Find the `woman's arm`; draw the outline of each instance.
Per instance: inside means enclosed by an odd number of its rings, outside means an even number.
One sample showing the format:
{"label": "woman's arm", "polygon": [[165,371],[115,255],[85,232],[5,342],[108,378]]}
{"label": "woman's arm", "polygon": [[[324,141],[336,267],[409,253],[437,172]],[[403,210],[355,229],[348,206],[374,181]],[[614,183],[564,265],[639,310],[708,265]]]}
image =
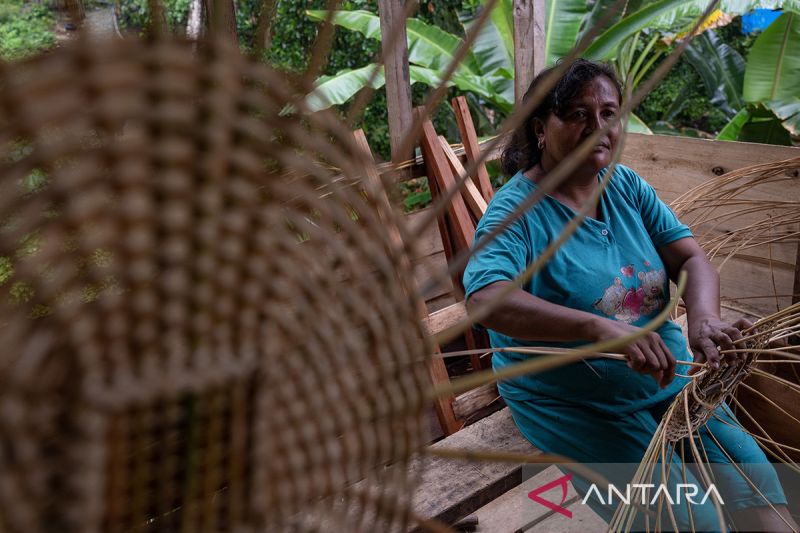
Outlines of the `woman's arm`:
{"label": "woman's arm", "polygon": [[[570,308],[549,302],[516,287],[482,322],[485,327],[518,339],[532,341],[576,341],[593,342],[612,339],[637,331],[636,327],[587,312]],[[640,373],[651,374],[663,388],[673,379],[676,361],[658,334],[651,332],[620,350],[629,357],[629,366]],[[500,292],[512,282],[499,281],[490,284],[471,295],[467,303],[469,309],[477,308],[495,299]]]}
{"label": "woman's arm", "polygon": [[715,368],[719,366],[720,355],[718,347],[731,351],[742,338],[740,329],[750,325],[745,320],[732,325],[722,321],[720,315],[719,275],[702,249],[693,238],[683,238],[661,247],[658,251],[667,269],[670,279],[676,280],[679,272],[684,269],[687,274],[687,284],[683,297],[687,312],[689,342],[696,362],[708,362]]}

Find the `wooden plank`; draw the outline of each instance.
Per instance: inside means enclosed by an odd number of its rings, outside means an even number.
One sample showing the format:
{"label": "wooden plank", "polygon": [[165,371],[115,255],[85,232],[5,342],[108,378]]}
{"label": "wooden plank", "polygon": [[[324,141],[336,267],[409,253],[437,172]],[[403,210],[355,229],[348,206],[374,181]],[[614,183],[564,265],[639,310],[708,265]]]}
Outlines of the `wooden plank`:
{"label": "wooden plank", "polygon": [[[440,142],[431,121],[426,118],[423,122],[421,144],[430,182],[432,177],[436,181],[442,194],[456,188],[456,183],[448,162],[441,147]],[[451,241],[457,248],[454,252],[467,249],[471,246],[475,229],[471,222],[467,207],[461,195],[455,195],[448,204],[447,209],[453,232]],[[422,113],[423,109],[417,109],[417,113]],[[431,191],[433,196],[435,188],[431,187]]]}
{"label": "wooden plank", "polygon": [[[409,65],[405,24],[404,3],[394,0],[379,0],[378,3],[382,41],[382,50],[385,73],[391,154],[393,163],[399,163],[413,157],[413,152],[399,153],[403,139],[408,135],[413,121]],[[395,37],[392,33],[401,32]]]}
{"label": "wooden plank", "polygon": [[[730,171],[761,163],[783,160],[800,156],[800,148],[751,143],[731,142],[658,135],[628,134],[622,160],[623,164],[629,166],[656,188],[663,201],[669,202],[685,192],[709,179]],[[776,185],[778,191],[793,194],[800,188],[787,185]]]}
{"label": "wooden plank", "polygon": [[[487,208],[487,204],[481,193],[471,179],[464,182],[464,187],[461,192],[462,197],[469,208],[474,221],[477,223],[483,215]],[[465,169],[445,138],[443,136],[439,136],[443,152],[449,163],[451,169],[455,174],[456,178],[465,174]]]}
{"label": "wooden plank", "polygon": [[[479,526],[481,531],[540,533],[568,533],[605,532],[609,526],[589,506],[580,504],[580,499],[571,482],[567,484],[567,492],[563,506],[572,512],[572,518],[568,518],[542,505],[531,501],[528,497],[529,492],[563,476],[563,472],[553,465],[546,468],[485,506],[475,511],[474,515],[478,518]],[[540,495],[544,498],[558,502],[562,498],[560,485]]]}
{"label": "wooden plank", "polygon": [[466,306],[464,301],[460,301],[433,313],[430,313],[427,317],[423,319],[423,327],[427,335],[433,336],[441,332],[467,318]]}
{"label": "wooden plank", "polygon": [[[454,111],[466,157],[467,163],[471,164],[479,159],[480,155],[480,150],[477,135],[465,96],[458,96],[451,101]],[[480,163],[471,177],[481,193],[487,203],[492,198],[494,193],[485,164],[486,163]]]}
{"label": "wooden plank", "polygon": [[[414,494],[413,508],[418,515],[427,518],[434,518],[448,524],[452,524],[521,483],[522,468],[519,464],[483,462],[468,462],[428,456],[414,458],[409,465],[409,478],[421,480]],[[518,432],[507,407],[475,423],[433,445],[433,448],[483,450],[519,453],[540,453]]]}
{"label": "wooden plank", "polygon": [[499,400],[499,394],[495,383],[491,383],[469,391],[458,396],[454,400],[452,406],[456,417],[467,422],[476,413]]}
{"label": "wooden plank", "polygon": [[546,59],[544,55],[545,49],[545,5],[544,0],[513,0],[514,39],[515,61],[515,101],[518,106],[535,75],[544,68]]}

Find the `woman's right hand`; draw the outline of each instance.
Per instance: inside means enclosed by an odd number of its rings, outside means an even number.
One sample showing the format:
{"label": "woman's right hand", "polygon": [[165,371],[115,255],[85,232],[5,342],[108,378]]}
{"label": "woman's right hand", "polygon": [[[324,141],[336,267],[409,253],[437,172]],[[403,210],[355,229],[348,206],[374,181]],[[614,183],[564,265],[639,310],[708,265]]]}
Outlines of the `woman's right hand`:
{"label": "woman's right hand", "polygon": [[[664,388],[675,378],[676,360],[667,347],[658,333],[654,332],[648,332],[643,336],[620,348],[619,351],[627,356],[629,367],[642,374],[652,375],[660,387]],[[599,317],[593,328],[594,332],[593,337],[595,341],[613,340],[640,331],[640,328],[621,322]]]}

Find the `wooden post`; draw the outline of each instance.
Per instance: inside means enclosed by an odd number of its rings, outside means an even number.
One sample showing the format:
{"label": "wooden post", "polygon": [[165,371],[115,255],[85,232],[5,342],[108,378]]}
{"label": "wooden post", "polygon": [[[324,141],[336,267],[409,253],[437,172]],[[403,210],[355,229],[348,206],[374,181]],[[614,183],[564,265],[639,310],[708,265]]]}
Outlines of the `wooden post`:
{"label": "wooden post", "polygon": [[[412,152],[404,153],[398,153],[402,142],[410,130],[413,120],[411,101],[411,93],[407,41],[405,26],[404,2],[399,0],[378,0],[386,85],[391,153],[392,162],[397,163],[408,160],[412,158]],[[395,27],[400,31],[392,47],[389,41]]]}
{"label": "wooden post", "polygon": [[[378,214],[385,219],[389,219],[392,207],[388,196],[380,191],[384,191],[380,176],[372,161],[372,154],[363,130],[359,129],[353,132],[353,137],[368,163],[364,168],[368,184],[377,192],[375,200],[380,202],[379,209],[384,210]],[[463,426],[462,422],[456,419],[453,410],[453,402],[456,398],[452,395],[436,399],[434,406],[442,430],[446,435],[450,435],[458,431]],[[450,379],[443,359],[434,355],[427,368],[433,384],[449,383]],[[393,245],[399,249],[402,245],[402,238],[398,230],[392,225],[391,220],[385,220],[389,229],[389,235]],[[420,316],[424,321],[429,316],[424,301],[420,299],[418,303]],[[432,346],[436,355],[440,353],[440,346]],[[411,269],[410,263],[406,268]]]}
{"label": "wooden post", "polygon": [[522,100],[524,94],[536,74],[544,68],[546,62],[545,53],[545,0],[513,0],[514,38],[515,60],[515,101],[518,105]]}

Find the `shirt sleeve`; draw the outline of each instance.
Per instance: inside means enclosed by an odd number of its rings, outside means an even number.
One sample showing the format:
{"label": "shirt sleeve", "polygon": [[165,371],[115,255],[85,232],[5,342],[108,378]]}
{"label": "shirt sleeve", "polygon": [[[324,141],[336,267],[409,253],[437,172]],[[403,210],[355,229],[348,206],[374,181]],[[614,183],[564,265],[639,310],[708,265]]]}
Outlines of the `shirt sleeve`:
{"label": "shirt sleeve", "polygon": [[680,222],[674,213],[657,195],[653,187],[630,169],[626,169],[634,181],[634,188],[637,192],[637,202],[643,222],[656,248],[663,246],[680,239],[694,236],[688,226]]}
{"label": "shirt sleeve", "polygon": [[[530,245],[524,226],[524,221],[518,219],[493,238],[486,246],[473,254],[465,270],[463,278],[466,297],[492,283],[499,281],[512,281],[527,267]],[[496,195],[477,226],[473,246],[499,227],[506,218],[513,212],[516,205],[508,196]]]}

